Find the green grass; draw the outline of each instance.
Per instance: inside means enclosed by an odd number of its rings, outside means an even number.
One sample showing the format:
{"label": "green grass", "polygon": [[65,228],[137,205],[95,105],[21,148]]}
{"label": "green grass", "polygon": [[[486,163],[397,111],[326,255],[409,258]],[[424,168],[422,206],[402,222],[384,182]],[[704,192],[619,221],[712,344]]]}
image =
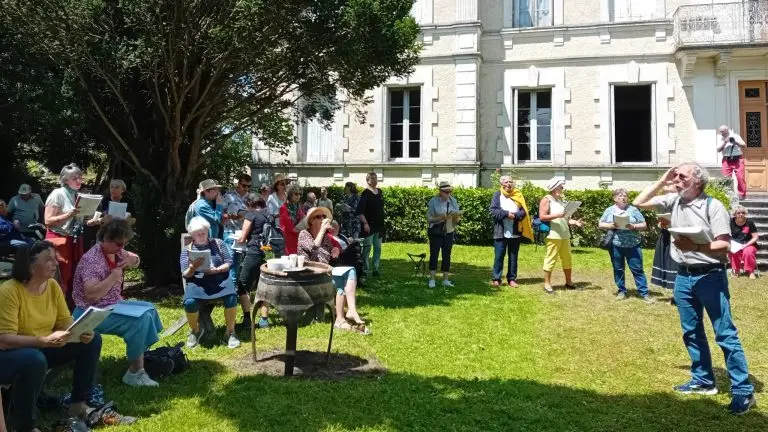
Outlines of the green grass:
{"label": "green grass", "polygon": [[[427,431],[664,431],[735,430],[767,430],[768,400],[746,416],[739,419],[726,413],[729,386],[719,348],[712,346],[721,395],[713,397],[683,397],[672,392],[672,387],[688,379],[689,360],[682,343],[676,310],[664,301],[670,294],[655,290],[660,301],[649,306],[636,298],[616,303],[607,252],[593,249],[575,250],[575,280],[586,284],[585,291],[558,291],[554,297],[544,293],[540,285],[543,249],[525,245],[520,252],[520,289],[495,289],[489,286],[492,248],[455,246],[453,270],[456,289],[428,291],[425,282],[412,279],[406,253],[426,251],[425,245],[384,244],[383,277],[370,283],[359,295],[360,309],[374,331],[369,337],[343,332],[334,338],[333,352],[378,359],[389,371],[382,375],[330,381],[278,378],[247,374],[234,368],[234,359],[250,355],[249,343],[232,352],[224,347],[189,350],[192,370],[163,380],[159,389],[130,389],[119,382],[125,367],[123,342],[115,337],[105,337],[101,376],[109,398],[116,400],[122,412],[142,417],[134,427],[114,430],[163,431]],[[765,281],[735,280],[731,286],[733,310],[759,394],[762,390],[764,377],[768,376],[768,343]],[[324,351],[329,324],[317,324],[299,329],[299,349]],[[285,330],[276,326],[257,335],[260,350],[283,347]],[[179,298],[165,300],[158,309],[167,325],[180,316]],[[649,275],[653,251],[646,252],[645,264]],[[170,344],[183,340],[186,329],[170,339]],[[213,313],[221,323],[221,308]],[[562,274],[554,280],[562,288]]]}

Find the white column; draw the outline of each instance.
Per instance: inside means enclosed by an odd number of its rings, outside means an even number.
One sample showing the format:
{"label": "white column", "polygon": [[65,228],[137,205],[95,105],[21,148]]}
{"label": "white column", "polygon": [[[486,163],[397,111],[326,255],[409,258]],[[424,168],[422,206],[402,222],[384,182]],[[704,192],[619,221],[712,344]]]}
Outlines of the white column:
{"label": "white column", "polygon": [[456,60],[456,87],[455,138],[454,161],[469,162],[477,162],[477,88],[478,66],[475,60]]}

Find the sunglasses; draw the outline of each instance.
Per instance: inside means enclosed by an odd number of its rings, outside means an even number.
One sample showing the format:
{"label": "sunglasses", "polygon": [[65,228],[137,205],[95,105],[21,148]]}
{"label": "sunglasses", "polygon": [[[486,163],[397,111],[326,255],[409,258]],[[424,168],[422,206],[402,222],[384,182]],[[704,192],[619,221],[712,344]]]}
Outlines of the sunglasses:
{"label": "sunglasses", "polygon": [[312,219],[323,219],[326,217],[323,215],[317,215]]}

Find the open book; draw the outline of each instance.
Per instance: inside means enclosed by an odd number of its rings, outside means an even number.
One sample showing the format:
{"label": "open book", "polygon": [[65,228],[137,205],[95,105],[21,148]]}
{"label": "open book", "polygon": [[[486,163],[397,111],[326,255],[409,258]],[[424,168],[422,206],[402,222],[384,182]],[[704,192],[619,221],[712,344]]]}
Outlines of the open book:
{"label": "open book", "polygon": [[102,309],[93,307],[89,307],[78,319],[74,321],[67,330],[67,331],[71,333],[67,343],[76,343],[80,341],[80,337],[85,333],[94,332],[95,328],[103,322],[112,312],[111,308],[109,309]]}
{"label": "open book", "polygon": [[582,203],[581,201],[571,201],[566,204],[564,212],[565,213],[564,218],[564,219],[568,220],[572,218],[573,215],[578,209]]}
{"label": "open book", "polygon": [[203,263],[194,271],[198,272],[202,272],[211,268],[211,250],[192,250],[188,250],[189,262],[191,263],[195,261],[200,258],[203,258]]}
{"label": "open book", "polygon": [[674,238],[681,236],[687,237],[697,244],[706,244],[711,242],[710,238],[706,234],[701,227],[681,227],[671,228],[671,227],[667,229]]}
{"label": "open book", "polygon": [[101,195],[85,194],[78,194],[75,205],[79,212],[78,217],[84,220],[92,218],[95,214],[99,207],[103,198]]}

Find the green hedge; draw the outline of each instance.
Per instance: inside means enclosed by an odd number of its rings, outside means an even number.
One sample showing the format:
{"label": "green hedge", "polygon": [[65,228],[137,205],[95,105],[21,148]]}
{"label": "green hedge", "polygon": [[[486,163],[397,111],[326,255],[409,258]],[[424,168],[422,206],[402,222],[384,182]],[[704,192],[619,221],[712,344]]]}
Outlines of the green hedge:
{"label": "green hedge", "polygon": [[[383,188],[386,214],[385,225],[385,237],[386,241],[427,242],[427,224],[426,215],[427,203],[437,193],[435,188],[391,186]],[[492,243],[493,223],[488,209],[492,196],[496,189],[482,188],[455,188],[454,195],[464,213],[461,223],[457,227],[457,244],[487,245]],[[606,208],[613,204],[612,194],[611,190],[566,190],[566,199],[582,201],[582,205],[575,217],[585,220],[585,227],[572,229],[574,245],[582,246],[596,246],[603,232],[598,229],[598,220]],[[525,182],[521,188],[532,215],[538,213],[538,204],[542,197],[546,195],[546,190]],[[644,247],[654,247],[659,232],[655,228],[657,221],[655,212],[644,211],[643,213],[650,228],[642,233]],[[723,189],[714,186],[707,189],[708,193],[728,206],[729,200]],[[339,187],[328,187],[329,198],[336,204],[343,196],[343,189]],[[304,194],[312,190],[319,198],[319,187],[304,187]],[[631,201],[639,192],[630,192]]]}

